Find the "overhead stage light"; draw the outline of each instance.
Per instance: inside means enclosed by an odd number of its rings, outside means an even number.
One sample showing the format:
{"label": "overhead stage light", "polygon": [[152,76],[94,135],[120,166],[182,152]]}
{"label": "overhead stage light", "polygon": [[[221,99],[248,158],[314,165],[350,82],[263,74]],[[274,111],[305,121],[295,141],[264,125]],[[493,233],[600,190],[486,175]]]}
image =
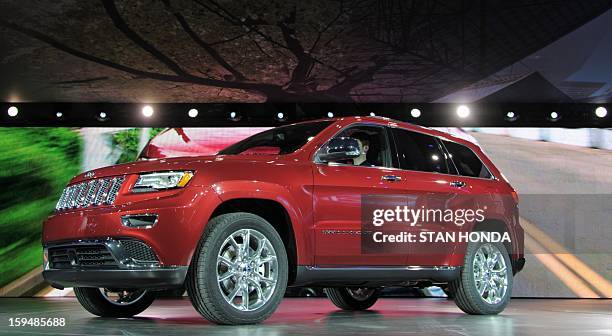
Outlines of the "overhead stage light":
{"label": "overhead stage light", "polygon": [[414,108],[410,111],[410,115],[414,118],[419,118],[421,116],[421,112],[418,108]]}
{"label": "overhead stage light", "polygon": [[63,113],[61,112],[56,112],[56,117],[58,118],[62,118],[63,117]]}
{"label": "overhead stage light", "polygon": [[554,111],[552,112],[551,112],[549,116],[549,120],[554,121],[555,121],[559,120],[560,116],[558,112]]}
{"label": "overhead stage light", "polygon": [[238,121],[242,118],[241,117],[237,112],[233,111],[232,110],[229,114],[229,119],[232,121]]}
{"label": "overhead stage light", "polygon": [[199,112],[197,109],[193,108],[188,111],[188,116],[192,118],[196,118],[198,116]]}
{"label": "overhead stage light", "polygon": [[600,118],[604,118],[606,117],[608,112],[606,108],[602,106],[600,106],[595,109],[595,115]]}
{"label": "overhead stage light", "polygon": [[461,105],[457,107],[457,109],[456,114],[457,112],[458,117],[463,119],[468,117],[470,114],[470,110],[468,106],[464,105]]}
{"label": "overhead stage light", "polygon": [[519,116],[518,113],[511,111],[510,111],[506,113],[505,119],[512,122],[518,119]]}
{"label": "overhead stage light", "polygon": [[327,115],[328,118],[333,118],[334,116],[333,112],[328,112]]}
{"label": "overhead stage light", "polygon": [[279,121],[283,121],[285,118],[285,116],[283,112],[278,112],[276,118]]}
{"label": "overhead stage light", "polygon": [[11,117],[16,117],[18,115],[19,111],[17,107],[15,106],[10,106],[7,111],[8,115]]}
{"label": "overhead stage light", "polygon": [[375,112],[370,112],[369,115],[373,117],[376,116]]}
{"label": "overhead stage light", "polygon": [[107,113],[102,111],[101,113],[100,111],[96,117],[99,121],[106,121],[108,116]]}
{"label": "overhead stage light", "polygon": [[149,118],[150,117],[154,114],[154,109],[149,105],[145,105],[142,109],[142,113],[145,117]]}

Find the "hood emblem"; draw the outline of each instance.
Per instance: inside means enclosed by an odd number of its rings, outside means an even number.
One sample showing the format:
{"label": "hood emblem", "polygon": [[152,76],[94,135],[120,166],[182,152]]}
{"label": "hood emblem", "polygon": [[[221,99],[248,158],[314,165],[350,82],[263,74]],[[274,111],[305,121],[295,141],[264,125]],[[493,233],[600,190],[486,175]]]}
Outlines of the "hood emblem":
{"label": "hood emblem", "polygon": [[84,174],[85,179],[86,178],[91,178],[95,176],[95,172],[94,171],[90,171]]}

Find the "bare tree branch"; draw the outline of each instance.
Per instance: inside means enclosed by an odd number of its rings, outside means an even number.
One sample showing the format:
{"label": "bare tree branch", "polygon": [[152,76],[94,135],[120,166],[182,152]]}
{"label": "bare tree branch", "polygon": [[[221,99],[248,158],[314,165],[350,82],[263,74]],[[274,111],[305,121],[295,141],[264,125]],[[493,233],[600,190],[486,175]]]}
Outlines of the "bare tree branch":
{"label": "bare tree branch", "polygon": [[351,75],[341,82],[332,86],[326,91],[335,95],[341,95],[348,96],[353,88],[361,84],[363,84],[372,80],[374,75],[381,69],[389,64],[388,60],[378,56],[372,56],[371,61],[375,64],[356,73]]}
{"label": "bare tree branch", "polygon": [[101,0],[104,8],[116,27],[127,37],[131,40],[138,46],[149,53],[156,59],[167,66],[171,70],[178,75],[184,76],[189,74],[184,70],[175,62],[150,43],[145,40],[137,33],[129,27],[118,11],[113,0]]}
{"label": "bare tree branch", "polygon": [[217,41],[209,43],[210,46],[213,46],[222,44],[230,42],[246,36],[250,33],[248,31],[247,33],[239,34],[235,36],[230,38]]}
{"label": "bare tree branch", "polygon": [[297,58],[297,64],[292,73],[291,80],[292,83],[304,83],[308,78],[308,76],[314,65],[314,61],[310,54],[305,51],[301,43],[297,38],[295,29],[291,26],[295,24],[297,14],[295,7],[291,14],[283,21],[277,23],[277,25],[280,29],[288,50]]}
{"label": "bare tree branch", "polygon": [[[201,0],[195,0],[196,3],[230,23],[234,25],[242,26],[259,35],[272,44],[284,49],[288,49],[288,46],[276,40],[267,34],[258,29],[257,25],[264,24],[268,24],[270,23],[260,20],[254,20],[250,18],[238,18],[214,0],[205,0],[213,4],[212,6],[207,4]],[[326,63],[314,56],[310,55],[313,61],[342,75],[346,76],[347,74],[342,72],[342,70],[332,65]]]}
{"label": "bare tree branch", "polygon": [[[351,6],[346,6],[343,0],[338,0],[338,6],[339,6],[337,15],[328,22],[322,29],[318,31],[317,36],[310,49],[309,48],[309,52],[313,52],[322,38],[323,34],[327,32],[342,16],[360,6],[364,3],[370,2],[370,0],[363,0],[352,3],[351,2]],[[331,39],[324,43],[326,45],[334,39]],[[368,11],[365,16],[372,15]],[[357,22],[361,21],[361,19],[356,19]],[[340,32],[344,31],[344,29],[341,29]],[[333,37],[336,38],[338,34]]]}
{"label": "bare tree branch", "polygon": [[209,78],[198,77],[190,74],[180,75],[171,75],[141,70],[105,59],[73,48],[49,36],[29,28],[20,26],[14,23],[0,19],[0,26],[12,29],[25,35],[43,42],[57,49],[79,58],[120,71],[134,75],[140,78],[145,78],[165,81],[196,84],[224,88],[254,91],[268,95],[279,95],[283,93],[280,86],[272,84],[259,83],[226,81]]}
{"label": "bare tree branch", "polygon": [[179,11],[172,7],[169,0],[163,0],[166,10],[173,14],[181,26],[184,31],[189,35],[191,39],[195,42],[201,47],[208,52],[209,55],[220,65],[234,76],[236,80],[246,80],[246,77],[239,71],[232,66],[208,43],[201,38],[191,27],[184,17]]}
{"label": "bare tree branch", "polygon": [[154,79],[174,81],[177,77],[177,76],[145,71],[130,67],[92,55],[86,53],[72,48],[58,41],[51,37],[34,30],[0,19],[0,25],[9,28],[46,43],[53,47],[72,55],[93,62],[118,70],[135,75]]}

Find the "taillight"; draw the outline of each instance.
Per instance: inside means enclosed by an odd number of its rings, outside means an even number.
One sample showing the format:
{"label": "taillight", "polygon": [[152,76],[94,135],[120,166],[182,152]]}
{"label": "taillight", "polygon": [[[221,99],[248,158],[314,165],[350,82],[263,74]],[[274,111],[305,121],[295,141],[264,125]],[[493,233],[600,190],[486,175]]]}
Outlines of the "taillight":
{"label": "taillight", "polygon": [[513,191],[512,189],[511,194],[514,200],[518,205],[519,202],[519,198],[518,194],[514,189]]}

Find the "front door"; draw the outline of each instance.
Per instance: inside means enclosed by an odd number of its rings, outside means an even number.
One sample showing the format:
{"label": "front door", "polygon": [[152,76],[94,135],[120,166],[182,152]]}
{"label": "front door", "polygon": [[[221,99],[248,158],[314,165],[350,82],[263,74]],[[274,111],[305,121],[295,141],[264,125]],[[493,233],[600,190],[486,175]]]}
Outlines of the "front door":
{"label": "front door", "polygon": [[386,128],[374,125],[353,125],[342,131],[337,137],[351,137],[358,140],[362,147],[362,155],[358,158],[342,162],[323,163],[315,164],[314,173],[314,220],[315,242],[315,263],[319,266],[352,266],[357,265],[372,266],[403,265],[407,256],[406,252],[391,254],[363,254],[361,248],[361,225],[362,195],[393,195],[401,193],[399,181],[393,178],[399,170],[392,168],[391,148]]}

